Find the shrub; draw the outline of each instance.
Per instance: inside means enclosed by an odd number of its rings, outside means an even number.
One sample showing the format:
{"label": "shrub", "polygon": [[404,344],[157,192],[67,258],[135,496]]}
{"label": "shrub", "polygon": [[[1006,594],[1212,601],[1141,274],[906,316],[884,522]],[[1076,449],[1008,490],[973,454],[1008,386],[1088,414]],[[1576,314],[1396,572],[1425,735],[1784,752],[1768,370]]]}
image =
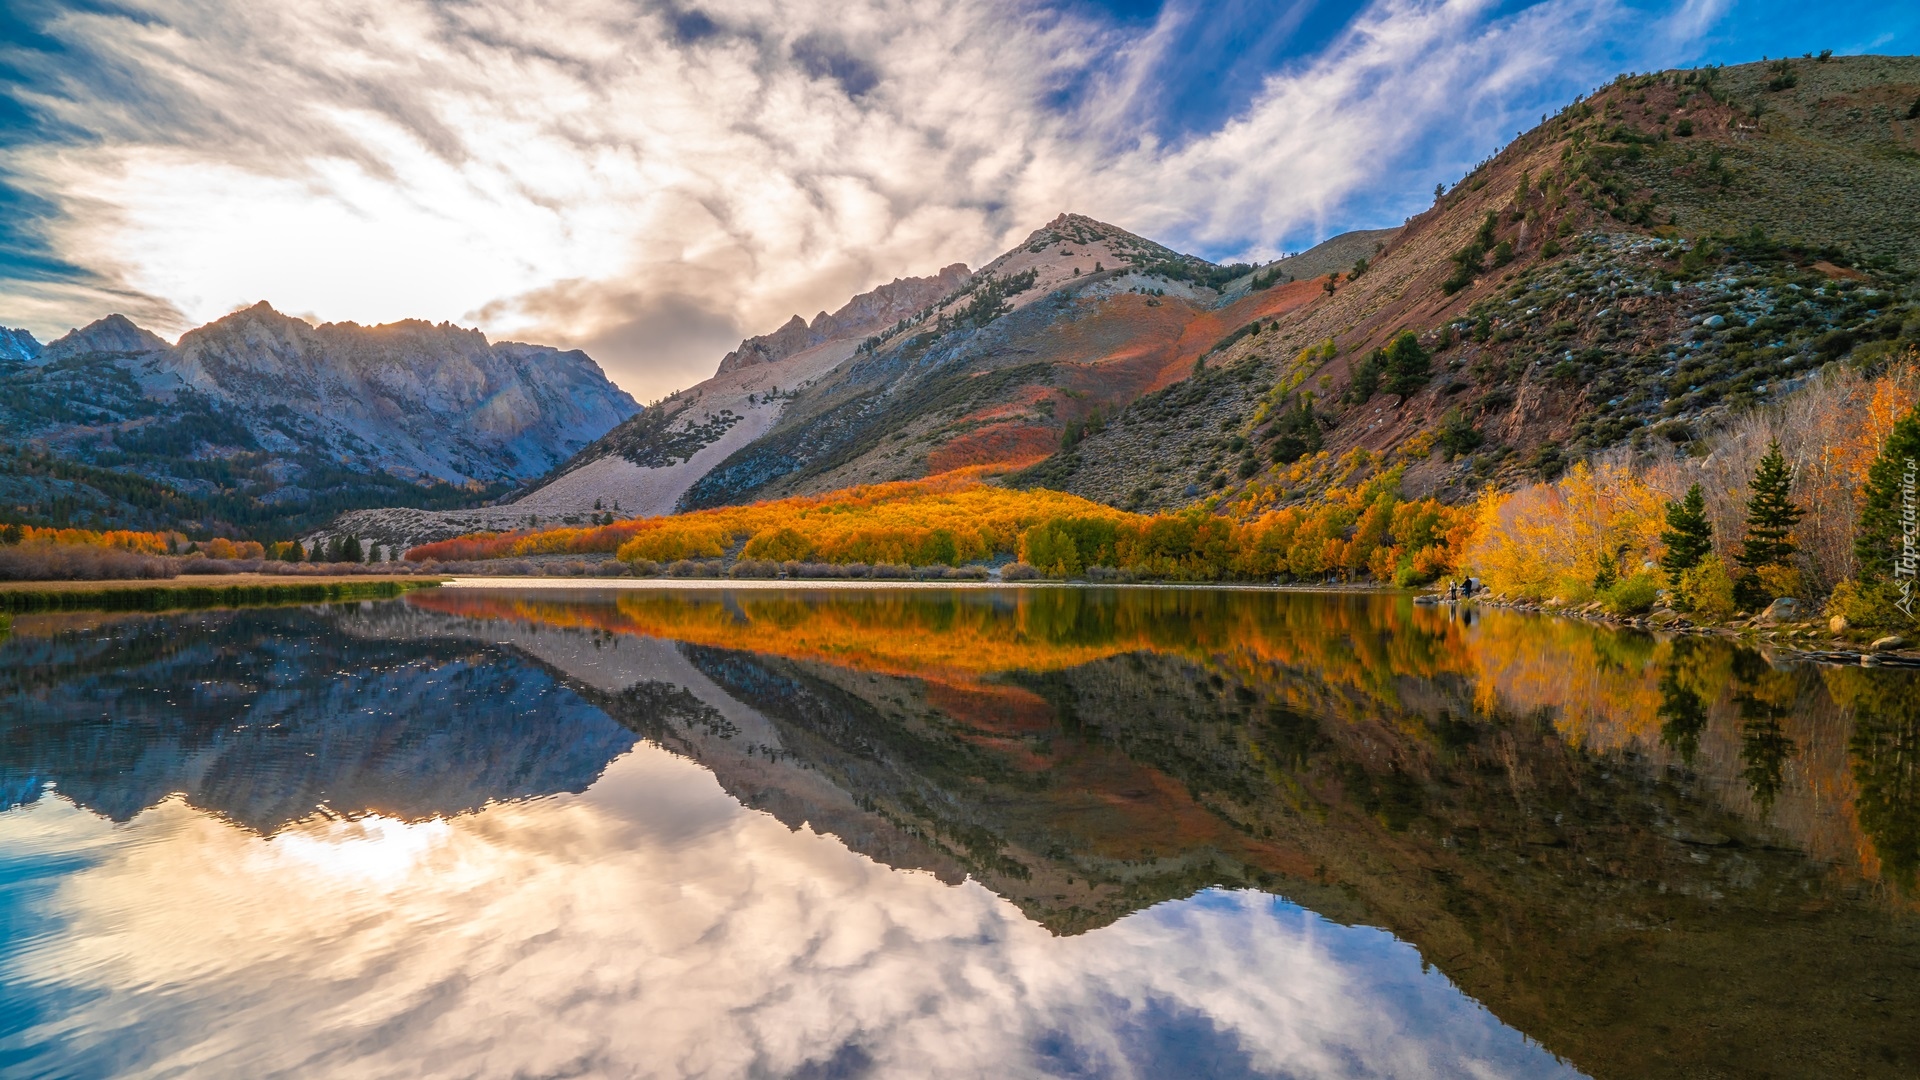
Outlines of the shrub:
{"label": "shrub", "polygon": [[1458,408],[1449,408],[1443,416],[1437,435],[1437,443],[1443,450],[1447,459],[1470,453],[1481,445],[1483,438],[1482,433],[1467,420]]}
{"label": "shrub", "polygon": [[1041,577],[1040,572],[1033,566],[1023,562],[1016,562],[1006,565],[1001,572],[1001,579],[1005,581],[1016,581],[1031,580]]}
{"label": "shrub", "polygon": [[1620,616],[1643,614],[1653,608],[1659,589],[1659,581],[1652,572],[1642,570],[1620,580],[1609,588],[1601,591],[1599,597],[1603,606],[1609,613]]}
{"label": "shrub", "polygon": [[91,580],[145,578],[172,578],[177,574],[178,561],[149,554],[87,545],[29,543],[0,546],[0,580]]}
{"label": "shrub", "polygon": [[1853,626],[1868,629],[1910,628],[1913,620],[1898,608],[1899,595],[1892,584],[1884,582],[1865,582],[1847,580],[1839,583],[1833,591],[1826,606],[1825,614],[1843,616]]}
{"label": "shrub", "polygon": [[1722,621],[1732,617],[1736,611],[1733,580],[1717,555],[1708,554],[1692,567],[1682,572],[1676,583],[1676,593],[1680,608],[1693,613],[1702,621]]}
{"label": "shrub", "polygon": [[814,555],[817,546],[806,535],[791,527],[778,527],[755,534],[747,543],[742,551],[742,558],[777,562],[806,560]]}

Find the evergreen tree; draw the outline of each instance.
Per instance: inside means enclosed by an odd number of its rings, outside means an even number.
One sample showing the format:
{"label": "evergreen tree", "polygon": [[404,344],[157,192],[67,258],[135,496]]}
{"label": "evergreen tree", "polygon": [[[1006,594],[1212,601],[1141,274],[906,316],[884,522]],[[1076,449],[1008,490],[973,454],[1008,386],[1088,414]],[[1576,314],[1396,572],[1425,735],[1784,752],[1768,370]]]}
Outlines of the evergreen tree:
{"label": "evergreen tree", "polygon": [[1384,357],[1389,375],[1387,386],[1388,392],[1403,395],[1411,394],[1427,382],[1430,374],[1430,356],[1420,345],[1414,332],[1403,331],[1387,345]]}
{"label": "evergreen tree", "polygon": [[[344,542],[342,537],[334,536],[325,542],[325,561],[329,563],[336,563],[342,561],[344,553]],[[315,551],[319,550],[318,544]]]}
{"label": "evergreen tree", "polygon": [[1884,447],[1868,471],[1855,541],[1855,555],[1860,567],[1860,581],[1871,584],[1888,583],[1896,576],[1913,577],[1913,565],[1908,562],[1906,575],[1896,575],[1903,554],[1907,552],[1904,514],[1909,503],[1920,504],[1920,493],[1914,493],[1916,463],[1920,465],[1920,405],[1895,425]]}
{"label": "evergreen tree", "polygon": [[339,561],[355,563],[360,563],[364,561],[365,555],[359,538],[349,535],[342,546]]}
{"label": "evergreen tree", "polygon": [[1696,483],[1691,486],[1683,500],[1668,502],[1666,508],[1667,529],[1660,536],[1667,549],[1661,560],[1661,566],[1671,580],[1677,581],[1680,574],[1697,566],[1712,550],[1712,526],[1706,515],[1702,488]]}
{"label": "evergreen tree", "polygon": [[1786,464],[1777,439],[1770,442],[1768,452],[1761,461],[1751,482],[1747,510],[1747,530],[1737,562],[1750,573],[1763,567],[1786,564],[1796,549],[1788,535],[1805,511],[1790,500],[1792,469]]}

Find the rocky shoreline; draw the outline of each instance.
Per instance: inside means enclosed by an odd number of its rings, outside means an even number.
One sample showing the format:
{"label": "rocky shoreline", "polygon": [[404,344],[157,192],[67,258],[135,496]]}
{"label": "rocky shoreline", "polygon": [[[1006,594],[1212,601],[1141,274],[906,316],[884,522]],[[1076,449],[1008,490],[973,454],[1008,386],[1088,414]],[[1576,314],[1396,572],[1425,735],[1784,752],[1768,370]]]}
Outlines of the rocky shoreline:
{"label": "rocky shoreline", "polygon": [[1795,606],[1791,601],[1779,601],[1758,615],[1724,624],[1699,624],[1673,609],[1658,608],[1643,615],[1622,616],[1606,612],[1598,602],[1574,606],[1512,598],[1500,594],[1450,601],[1439,594],[1426,594],[1435,598],[1428,603],[1477,605],[1558,616],[1670,634],[1712,635],[1735,638],[1764,649],[1772,659],[1850,666],[1920,667],[1920,651],[1899,635],[1884,635],[1867,644],[1838,636],[1832,626],[1793,617]]}

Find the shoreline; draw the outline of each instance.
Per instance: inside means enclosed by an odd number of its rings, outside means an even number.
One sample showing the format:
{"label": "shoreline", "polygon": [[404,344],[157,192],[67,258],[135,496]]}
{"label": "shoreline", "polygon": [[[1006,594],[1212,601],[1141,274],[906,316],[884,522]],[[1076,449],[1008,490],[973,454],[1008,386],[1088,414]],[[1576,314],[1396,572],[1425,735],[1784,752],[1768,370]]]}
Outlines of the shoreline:
{"label": "shoreline", "polygon": [[453,576],[442,580],[439,587],[450,589],[663,591],[898,590],[974,590],[1052,588],[1111,588],[1383,595],[1411,594],[1409,590],[1369,586],[1283,585],[1236,582],[1225,583],[1185,582],[1100,582],[1035,579],[1015,581],[944,579],[805,578],[785,579],[753,578],[610,578]]}
{"label": "shoreline", "polygon": [[412,590],[439,586],[446,579],[427,576],[378,575],[304,576],[238,574],[166,579],[112,579],[96,581],[28,581],[0,583],[0,613],[21,614],[67,611],[161,611],[290,603],[315,603],[394,598]]}
{"label": "shoreline", "polygon": [[1765,624],[1749,621],[1746,625],[1698,624],[1683,617],[1664,624],[1655,622],[1649,615],[1623,617],[1581,610],[1549,607],[1539,603],[1495,597],[1459,601],[1437,600],[1436,605],[1478,604],[1528,614],[1553,616],[1629,629],[1680,636],[1707,635],[1731,638],[1761,648],[1777,660],[1840,666],[1881,667],[1920,667],[1920,650],[1905,648],[1877,650],[1841,639],[1826,637],[1827,648],[1814,647],[1822,636],[1811,623],[1795,622]]}

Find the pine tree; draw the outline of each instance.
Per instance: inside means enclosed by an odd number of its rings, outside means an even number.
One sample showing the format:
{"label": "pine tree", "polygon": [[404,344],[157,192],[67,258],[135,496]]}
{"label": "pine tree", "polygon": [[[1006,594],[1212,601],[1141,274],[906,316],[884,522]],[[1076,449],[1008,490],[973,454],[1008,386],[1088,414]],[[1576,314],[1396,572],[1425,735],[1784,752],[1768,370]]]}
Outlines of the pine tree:
{"label": "pine tree", "polygon": [[1680,574],[1698,566],[1702,559],[1712,553],[1712,526],[1706,515],[1702,490],[1698,483],[1691,486],[1683,500],[1668,502],[1666,508],[1667,529],[1660,536],[1667,549],[1661,560],[1661,566],[1671,580],[1677,581]]}
{"label": "pine tree", "polygon": [[1920,405],[1894,426],[1884,447],[1868,472],[1855,540],[1855,556],[1859,564],[1861,582],[1873,584],[1891,582],[1906,550],[1904,513],[1910,499],[1920,503],[1920,494],[1911,494],[1917,479],[1914,466],[1920,463]]}
{"label": "pine tree", "polygon": [[1771,442],[1752,479],[1747,507],[1747,530],[1737,562],[1750,573],[1766,566],[1786,565],[1796,549],[1788,535],[1805,512],[1791,501],[1792,468],[1786,463],[1777,439]]}
{"label": "pine tree", "polygon": [[360,563],[364,561],[364,553],[360,539],[354,536],[348,536],[342,546],[339,561],[354,563]]}
{"label": "pine tree", "polygon": [[1410,331],[1403,331],[1390,342],[1385,351],[1385,359],[1389,373],[1387,388],[1390,393],[1405,395],[1411,394],[1427,382],[1430,375],[1430,356],[1419,344],[1417,337]]}

